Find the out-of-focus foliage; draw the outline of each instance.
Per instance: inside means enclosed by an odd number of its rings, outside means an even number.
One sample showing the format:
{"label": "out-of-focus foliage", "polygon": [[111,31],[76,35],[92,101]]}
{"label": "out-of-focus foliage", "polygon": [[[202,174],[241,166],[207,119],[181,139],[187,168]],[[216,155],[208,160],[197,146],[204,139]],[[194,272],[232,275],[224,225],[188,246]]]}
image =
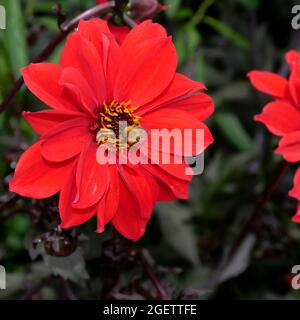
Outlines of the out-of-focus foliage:
{"label": "out-of-focus foliage", "polygon": [[[116,237],[110,228],[102,235],[95,234],[95,221],[90,222],[72,234],[65,235],[70,241],[64,249],[69,251],[68,257],[55,258],[39,247],[43,237],[57,222],[56,198],[43,201],[16,199],[4,208],[0,206],[0,262],[8,271],[7,290],[0,292],[0,298],[33,298],[48,299],[71,298],[155,298],[156,291],[145,270],[136,255],[136,251],[142,251],[147,263],[158,276],[171,298],[233,298],[237,299],[264,298],[297,298],[300,294],[290,288],[290,272],[293,265],[300,263],[300,226],[290,221],[297,204],[286,195],[291,186],[293,166],[289,168],[264,210],[257,216],[256,207],[272,179],[277,175],[282,159],[272,152],[277,141],[259,124],[253,121],[253,116],[260,112],[267,99],[252,90],[245,75],[251,69],[274,71],[287,76],[287,67],[284,62],[284,53],[291,48],[300,49],[300,35],[291,28],[291,8],[297,1],[267,0],[210,0],[196,1],[164,0],[171,8],[156,17],[173,36],[178,52],[181,72],[194,79],[205,83],[216,104],[216,112],[209,122],[216,141],[205,154],[205,169],[203,175],[195,177],[191,185],[189,201],[158,205],[144,238],[139,243],[131,243]],[[19,69],[45,47],[58,30],[56,15],[52,8],[57,2],[53,0],[5,0],[8,29],[0,31],[0,100],[7,93],[19,75]],[[13,171],[18,155],[37,138],[21,116],[21,110],[36,110],[46,107],[26,90],[22,90],[0,117],[0,154],[1,186],[0,203],[6,202],[10,196],[7,183]],[[70,18],[94,4],[93,0],[61,0],[64,13]],[[60,246],[64,246],[54,230],[51,239]],[[49,60],[57,61],[61,49],[60,45]],[[255,216],[251,228],[245,228],[246,223]]]}

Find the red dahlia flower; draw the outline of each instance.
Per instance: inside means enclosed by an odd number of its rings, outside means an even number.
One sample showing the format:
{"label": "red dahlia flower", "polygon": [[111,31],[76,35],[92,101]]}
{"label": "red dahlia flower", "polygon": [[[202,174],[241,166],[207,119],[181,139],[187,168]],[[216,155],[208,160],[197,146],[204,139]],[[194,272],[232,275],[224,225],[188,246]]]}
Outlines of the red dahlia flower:
{"label": "red dahlia flower", "polygon": [[[263,112],[255,117],[256,120],[264,123],[271,133],[281,137],[278,148],[274,151],[278,154],[282,155],[287,162],[296,162],[300,161],[300,53],[293,51],[289,51],[286,55],[286,59],[289,64],[291,72],[288,80],[276,74],[269,72],[251,71],[248,75],[253,86],[260,91],[273,97],[274,101],[269,103],[264,107]],[[298,169],[295,175],[293,188],[289,193],[290,196],[295,198],[300,201],[300,169]],[[292,221],[300,222],[300,203],[297,212]]]}
{"label": "red dahlia flower", "polygon": [[[120,47],[104,21],[99,19],[88,21],[80,21],[78,31],[69,36],[61,56],[59,65],[48,63],[31,64],[21,70],[27,87],[42,101],[53,109],[36,112],[23,112],[24,116],[34,130],[40,135],[40,139],[21,156],[10,184],[10,190],[26,197],[37,198],[47,198],[59,192],[59,210],[63,229],[79,225],[96,215],[98,223],[97,231],[102,232],[106,224],[111,221],[114,227],[124,236],[133,240],[139,239],[144,233],[146,225],[157,201],[169,201],[179,198],[186,199],[188,195],[188,185],[192,177],[186,174],[187,165],[185,161],[180,164],[100,164],[96,159],[98,144],[98,133],[109,125],[114,128],[118,121],[126,120],[133,126],[140,126],[146,130],[166,128],[170,130],[177,127],[179,130],[200,128],[205,130],[205,147],[214,141],[203,121],[213,113],[213,103],[210,97],[198,91],[205,88],[202,84],[195,82],[176,72],[177,60],[175,47],[163,27],[150,21],[143,22],[130,32]],[[192,139],[193,154],[203,150],[196,151],[196,143]],[[180,157],[173,153],[172,158]]]}

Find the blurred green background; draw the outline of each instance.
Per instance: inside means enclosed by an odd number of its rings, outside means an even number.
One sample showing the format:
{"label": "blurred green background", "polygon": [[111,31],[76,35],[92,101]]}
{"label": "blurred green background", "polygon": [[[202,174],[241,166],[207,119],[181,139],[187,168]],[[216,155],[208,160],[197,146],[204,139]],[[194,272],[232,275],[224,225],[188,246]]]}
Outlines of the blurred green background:
{"label": "blurred green background", "polygon": [[[189,201],[158,205],[142,240],[133,244],[115,236],[110,228],[102,235],[95,234],[95,220],[80,228],[81,235],[68,234],[71,243],[79,241],[81,247],[69,256],[62,258],[52,257],[38,245],[32,247],[32,240],[38,239],[54,225],[53,216],[57,215],[55,198],[43,201],[13,198],[12,203],[3,207],[12,196],[8,191],[8,183],[19,155],[37,138],[20,114],[22,110],[36,111],[45,107],[24,87],[5,111],[0,114],[0,163],[1,177],[0,210],[0,263],[7,269],[7,290],[0,292],[1,299],[53,299],[148,298],[155,297],[155,289],[145,268],[131,257],[132,250],[141,250],[149,265],[171,298],[220,299],[297,299],[300,295],[290,285],[292,267],[300,262],[300,226],[289,220],[296,211],[296,202],[287,196],[296,166],[288,168],[271,198],[262,210],[257,209],[259,202],[282,166],[282,159],[272,152],[277,141],[261,124],[253,121],[253,116],[261,111],[268,99],[251,88],[245,74],[252,69],[267,70],[288,76],[287,66],[284,62],[284,54],[289,48],[300,49],[300,34],[291,28],[291,9],[298,1],[266,0],[210,0],[196,1],[164,0],[171,8],[157,15],[156,20],[162,23],[173,37],[179,56],[179,70],[195,80],[204,82],[215,102],[216,110],[208,123],[216,140],[205,154],[205,169],[203,175],[195,177],[191,185]],[[44,48],[58,31],[57,16],[53,9],[57,1],[47,0],[0,0],[7,10],[7,30],[0,30],[0,98],[1,102],[19,75],[19,69],[26,64]],[[95,4],[93,0],[59,0],[68,19]],[[62,46],[59,46],[48,60],[57,62]]]}

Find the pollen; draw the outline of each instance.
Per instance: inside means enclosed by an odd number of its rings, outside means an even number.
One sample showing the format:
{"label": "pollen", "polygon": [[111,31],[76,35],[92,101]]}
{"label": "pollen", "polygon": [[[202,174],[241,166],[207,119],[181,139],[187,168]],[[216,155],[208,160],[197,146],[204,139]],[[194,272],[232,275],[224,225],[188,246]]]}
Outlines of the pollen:
{"label": "pollen", "polygon": [[138,135],[130,134],[136,128],[140,128],[140,117],[135,115],[134,112],[138,107],[133,107],[130,101],[118,103],[115,99],[109,104],[104,101],[102,108],[95,111],[97,118],[96,120],[90,128],[96,135],[95,137],[96,141],[99,145],[105,143],[109,145],[113,145],[117,150],[124,149],[128,149],[134,144],[138,142],[140,138]]}

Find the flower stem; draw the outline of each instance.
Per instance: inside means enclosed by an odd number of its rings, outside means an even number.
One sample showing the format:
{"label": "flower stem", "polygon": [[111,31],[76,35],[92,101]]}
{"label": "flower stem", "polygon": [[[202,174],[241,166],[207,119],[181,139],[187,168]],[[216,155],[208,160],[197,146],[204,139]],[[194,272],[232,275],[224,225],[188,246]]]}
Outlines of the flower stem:
{"label": "flower stem", "polygon": [[217,268],[210,277],[205,285],[206,288],[211,288],[216,286],[219,282],[219,280],[223,272],[230,263],[246,237],[254,230],[263,214],[265,210],[266,206],[272,197],[286,171],[290,164],[284,161],[280,166],[266,190],[262,197],[257,203],[255,208],[247,222],[246,222],[239,235],[235,240],[231,246],[227,254],[223,255],[223,256]]}
{"label": "flower stem", "polygon": [[253,228],[256,224],[258,220],[262,215],[264,212],[266,206],[277,188],[287,169],[289,165],[289,163],[285,162],[283,162],[278,170],[277,174],[274,177],[262,198],[257,204],[250,218],[245,225],[241,232],[239,237],[236,240],[231,248],[231,249],[228,256],[229,258],[233,257],[233,256],[241,244],[242,242],[248,234]]}
{"label": "flower stem", "polygon": [[139,251],[136,256],[142,265],[145,271],[148,275],[150,279],[155,287],[158,295],[161,300],[166,300],[169,298],[167,294],[161,284],[160,281],[152,269],[147,260],[147,259],[142,251]]}

